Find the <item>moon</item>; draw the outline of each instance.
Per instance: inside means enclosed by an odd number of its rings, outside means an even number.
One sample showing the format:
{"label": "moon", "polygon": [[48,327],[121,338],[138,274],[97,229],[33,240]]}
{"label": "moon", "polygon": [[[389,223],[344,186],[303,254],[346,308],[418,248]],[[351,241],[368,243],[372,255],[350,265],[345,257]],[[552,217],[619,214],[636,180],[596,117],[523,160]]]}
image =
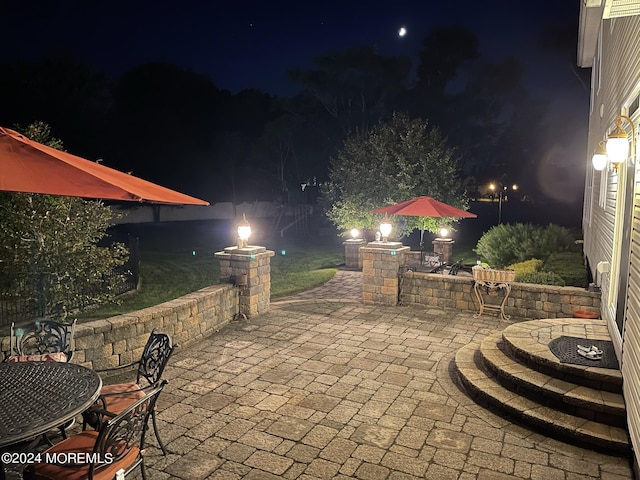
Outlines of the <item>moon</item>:
{"label": "moon", "polygon": [[405,27],[400,27],[400,29],[398,31],[398,36],[400,37],[404,37],[407,33],[407,31]]}

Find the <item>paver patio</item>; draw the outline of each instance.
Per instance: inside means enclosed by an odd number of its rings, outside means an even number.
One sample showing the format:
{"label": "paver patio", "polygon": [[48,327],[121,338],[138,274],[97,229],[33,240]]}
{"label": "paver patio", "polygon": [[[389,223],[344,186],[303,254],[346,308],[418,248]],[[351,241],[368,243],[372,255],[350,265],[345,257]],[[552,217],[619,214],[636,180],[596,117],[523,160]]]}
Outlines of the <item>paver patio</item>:
{"label": "paver patio", "polygon": [[177,351],[165,372],[169,383],[159,402],[159,428],[171,453],[164,458],[151,435],[147,463],[150,479],[358,478],[370,480],[411,478],[488,480],[513,478],[536,479],[628,479],[633,476],[628,459],[596,453],[531,432],[475,404],[459,386],[450,366],[457,348],[508,325],[489,315],[474,319],[472,314],[434,309],[372,306],[360,304],[360,273],[343,271],[326,286],[272,303],[271,312],[251,320],[234,322],[206,340]]}
{"label": "paver patio", "polygon": [[[216,334],[196,344],[177,349],[165,372],[169,382],[159,400],[158,427],[170,453],[163,457],[153,435],[148,436],[146,463],[149,480],[253,479],[305,479],[356,478],[369,480],[425,478],[429,479],[498,480],[517,478],[536,480],[626,480],[633,477],[628,459],[590,451],[537,434],[502,418],[474,403],[460,387],[451,368],[454,354],[463,345],[506,327],[508,323],[488,314],[476,319],[469,313],[399,306],[389,307],[361,304],[361,273],[342,271],[330,282],[314,290],[273,302],[270,312],[250,320],[233,322]],[[140,479],[138,472],[128,478]]]}

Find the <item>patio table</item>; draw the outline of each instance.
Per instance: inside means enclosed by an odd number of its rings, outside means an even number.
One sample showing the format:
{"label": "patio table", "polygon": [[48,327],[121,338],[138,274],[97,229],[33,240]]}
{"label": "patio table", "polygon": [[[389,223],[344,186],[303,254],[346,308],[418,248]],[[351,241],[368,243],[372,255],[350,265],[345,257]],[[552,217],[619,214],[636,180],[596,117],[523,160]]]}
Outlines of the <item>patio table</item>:
{"label": "patio table", "polygon": [[[67,422],[85,410],[98,398],[102,385],[102,380],[94,370],[75,364],[56,362],[18,362],[16,363],[0,363],[0,451],[4,447],[36,437]],[[4,477],[4,465],[0,464],[0,478]]]}

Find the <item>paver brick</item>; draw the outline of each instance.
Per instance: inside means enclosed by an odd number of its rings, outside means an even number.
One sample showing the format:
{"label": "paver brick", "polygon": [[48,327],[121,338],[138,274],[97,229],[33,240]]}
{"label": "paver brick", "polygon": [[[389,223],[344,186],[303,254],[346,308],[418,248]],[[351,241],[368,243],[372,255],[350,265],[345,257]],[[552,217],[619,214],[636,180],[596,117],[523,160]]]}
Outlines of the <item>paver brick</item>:
{"label": "paver brick", "polygon": [[338,430],[321,425],[316,425],[318,426],[313,427],[302,440],[302,443],[313,446],[319,448],[324,448],[337,434]]}
{"label": "paver brick", "polygon": [[368,463],[362,463],[355,473],[355,476],[360,479],[367,480],[382,480],[386,479],[389,474],[389,469],[381,466]]}
{"label": "paver brick", "polygon": [[309,465],[306,469],[305,473],[312,476],[323,479],[330,479],[334,478],[340,468],[340,464],[336,463],[320,458],[315,458]]}
{"label": "paver brick", "polygon": [[314,425],[313,423],[305,420],[291,417],[283,417],[272,424],[267,430],[268,433],[288,439],[296,441],[301,440]]}
{"label": "paver brick", "polygon": [[260,450],[258,450],[249,457],[245,462],[245,464],[251,467],[257,468],[276,475],[282,475],[293,463],[292,459]]}

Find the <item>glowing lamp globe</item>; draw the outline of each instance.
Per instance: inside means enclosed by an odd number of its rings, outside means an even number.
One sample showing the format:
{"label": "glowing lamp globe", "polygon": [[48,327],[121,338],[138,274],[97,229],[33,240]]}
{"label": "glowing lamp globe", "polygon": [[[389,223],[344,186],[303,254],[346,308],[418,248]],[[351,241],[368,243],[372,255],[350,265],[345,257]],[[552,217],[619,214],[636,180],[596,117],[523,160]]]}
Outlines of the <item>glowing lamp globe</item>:
{"label": "glowing lamp globe", "polygon": [[446,228],[441,228],[440,231],[440,237],[445,238],[449,233],[448,229]]}
{"label": "glowing lamp globe", "polygon": [[606,143],[606,150],[608,158],[614,166],[626,160],[629,153],[629,144],[626,132],[618,126],[615,131],[611,134],[609,136]]}
{"label": "glowing lamp globe", "polygon": [[355,228],[352,228],[350,232],[351,237],[354,239],[358,238],[359,234],[359,230]]}
{"label": "glowing lamp globe", "polygon": [[380,231],[382,238],[382,242],[387,242],[390,234],[392,230],[392,225],[389,221],[385,215],[385,219],[381,222],[380,227]]}
{"label": "glowing lamp globe", "polygon": [[593,157],[592,158],[592,162],[593,168],[597,171],[602,171],[606,167],[608,159],[607,155],[605,154],[594,153]]}
{"label": "glowing lamp globe", "polygon": [[243,220],[238,226],[237,230],[239,242],[239,248],[247,248],[247,242],[251,234],[251,227],[249,223],[246,218],[245,214],[243,212]]}

